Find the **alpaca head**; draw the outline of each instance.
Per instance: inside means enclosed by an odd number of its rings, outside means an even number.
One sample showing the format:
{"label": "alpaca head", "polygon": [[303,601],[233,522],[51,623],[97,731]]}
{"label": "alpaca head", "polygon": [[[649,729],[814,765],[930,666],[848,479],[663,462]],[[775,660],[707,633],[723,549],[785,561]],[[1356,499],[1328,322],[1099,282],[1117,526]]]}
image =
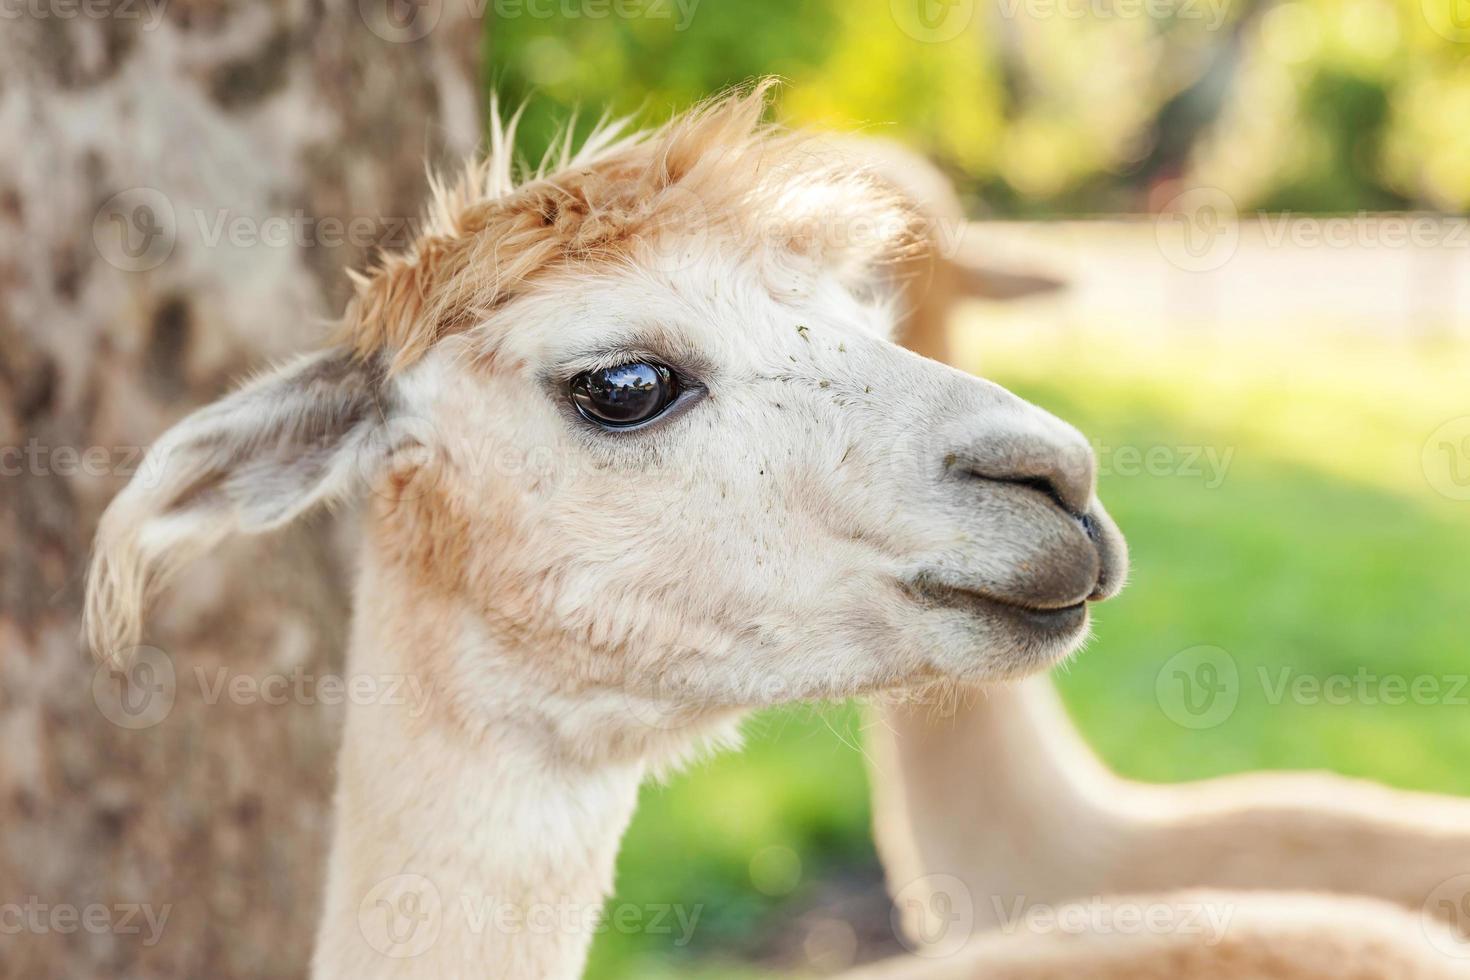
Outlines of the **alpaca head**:
{"label": "alpaca head", "polygon": [[489,161],[438,194],[428,225],[414,248],[362,278],[339,346],[274,372],[180,423],[155,446],[149,474],[119,495],[103,522],[91,585],[93,640],[104,653],[134,638],[146,579],[229,533],[267,530],[365,487],[371,502],[369,555],[400,594],[452,601],[472,619],[475,637],[444,668],[464,688],[481,667],[503,677],[508,657],[546,694],[608,709],[602,724],[685,729],[754,705],[907,688],[939,680],[990,681],[1041,670],[1077,647],[1087,630],[1087,603],[1115,592],[1126,566],[1121,538],[1095,498],[1092,452],[1077,431],[998,387],[907,352],[888,339],[896,318],[886,268],[917,240],[912,213],[862,173],[829,162],[815,144],[760,126],[760,92],[716,102],[651,133],[618,139],[609,128],[543,171],[512,183],[500,132]]}

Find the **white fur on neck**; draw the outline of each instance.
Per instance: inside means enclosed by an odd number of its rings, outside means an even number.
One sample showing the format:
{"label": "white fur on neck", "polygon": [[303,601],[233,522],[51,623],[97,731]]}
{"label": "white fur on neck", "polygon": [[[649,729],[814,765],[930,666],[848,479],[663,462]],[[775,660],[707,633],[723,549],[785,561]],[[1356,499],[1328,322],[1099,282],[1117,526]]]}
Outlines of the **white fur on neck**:
{"label": "white fur on neck", "polygon": [[[615,858],[646,770],[675,764],[703,739],[687,731],[661,731],[643,754],[619,751],[588,759],[591,729],[608,730],[584,699],[573,712],[566,696],[543,689],[501,649],[472,613],[442,597],[427,600],[369,557],[364,568],[349,664],[350,676],[397,677],[412,673],[422,677],[430,708],[420,716],[400,704],[352,704],[342,749],[325,910],[312,969],[316,978],[503,976],[570,979],[580,975],[604,900],[612,889]],[[711,738],[718,741],[733,729],[734,719],[726,719]],[[456,637],[452,650],[430,649],[446,635]],[[628,707],[609,693],[608,713]],[[462,672],[474,669],[479,678],[467,685]]]}

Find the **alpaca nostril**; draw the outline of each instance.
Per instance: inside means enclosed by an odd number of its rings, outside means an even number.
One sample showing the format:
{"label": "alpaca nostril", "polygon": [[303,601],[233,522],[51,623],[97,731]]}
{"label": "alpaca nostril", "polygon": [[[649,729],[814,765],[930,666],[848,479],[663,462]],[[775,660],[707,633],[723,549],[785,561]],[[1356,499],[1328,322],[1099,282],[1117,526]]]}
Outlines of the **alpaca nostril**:
{"label": "alpaca nostril", "polygon": [[[1067,504],[1057,485],[1050,477],[1042,475],[1013,475],[988,472],[971,463],[961,463],[950,457],[951,468],[958,468],[961,473],[968,478],[1029,488],[1045,496],[1064,512],[1078,519],[1085,519],[1085,515],[1079,515],[1076,510]],[[1093,532],[1089,531],[1090,538]]]}
{"label": "alpaca nostril", "polygon": [[962,451],[946,454],[944,461],[944,471],[960,477],[1025,487],[1043,495],[1073,519],[1080,519],[1089,507],[1093,492],[1094,465],[1090,448],[1085,443],[1074,446],[1023,439],[978,441]]}
{"label": "alpaca nostril", "polygon": [[1072,508],[1068,506],[1056,485],[1049,477],[1023,477],[1002,481],[1031,488],[1046,496],[1059,508],[1070,515],[1076,516]]}
{"label": "alpaca nostril", "polygon": [[1096,551],[1099,559],[1098,576],[1088,600],[1094,602],[1108,599],[1119,592],[1126,578],[1128,563],[1128,555],[1126,543],[1111,520],[1097,503],[1079,518],[1079,522]]}

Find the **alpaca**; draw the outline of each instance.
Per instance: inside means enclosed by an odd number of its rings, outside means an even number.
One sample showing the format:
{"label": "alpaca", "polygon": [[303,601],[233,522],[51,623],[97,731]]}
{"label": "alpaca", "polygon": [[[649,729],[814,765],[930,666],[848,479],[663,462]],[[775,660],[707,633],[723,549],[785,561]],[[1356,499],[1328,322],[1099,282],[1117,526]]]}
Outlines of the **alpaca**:
{"label": "alpaca", "polygon": [[612,876],[615,853],[646,772],[674,767],[704,746],[732,743],[742,713],[766,705],[958,684],[995,685],[1043,670],[1078,648],[1092,603],[1115,594],[1127,568],[1123,539],[1094,495],[1094,463],[1087,443],[1074,429],[994,385],[908,353],[886,339],[896,316],[883,265],[917,241],[912,210],[873,178],[813,153],[800,137],[760,125],[765,86],[706,105],[651,133],[622,136],[614,124],[516,184],[507,161],[511,131],[496,125],[488,160],[436,191],[427,226],[412,248],[361,277],[335,345],[268,373],[168,430],[102,519],[88,585],[88,640],[103,657],[125,658],[139,637],[145,599],[187,560],[231,534],[270,532],[320,507],[368,497],[348,669],[354,677],[416,679],[428,705],[351,701],[343,740],[326,895],[312,969],[318,977],[578,977]]}
{"label": "alpaca", "polygon": [[1064,903],[1050,908],[1049,917],[980,934],[959,949],[885,961],[841,975],[840,980],[1231,980],[1463,980],[1470,975],[1463,939],[1441,920],[1427,921],[1383,900],[1303,893],[1184,891],[1162,895],[1110,896],[1102,903]]}
{"label": "alpaca", "polygon": [[[1392,789],[1327,773],[1252,773],[1176,785],[1151,785],[1124,780],[1109,771],[1082,741],[1045,677],[962,696],[949,714],[902,704],[888,707],[869,737],[876,841],[893,891],[942,873],[964,882],[974,899],[976,928],[998,925],[1002,911],[1015,901],[1049,903],[1089,895],[1196,888],[1315,890],[1372,896],[1447,919],[1462,930],[1470,925],[1470,800]],[[921,915],[928,898],[921,888],[906,891],[910,932],[923,935]]]}
{"label": "alpaca", "polygon": [[[981,684],[1024,676],[1067,656],[1085,634],[1089,603],[1115,592],[1127,561],[1121,536],[1094,497],[1092,453],[1077,431],[993,385],[916,356],[887,341],[893,307],[882,285],[883,263],[913,242],[912,214],[869,177],[834,166],[799,137],[759,126],[764,90],[692,113],[653,134],[623,138],[609,126],[539,176],[512,183],[505,131],[496,129],[488,162],[436,192],[426,228],[414,247],[361,278],[337,345],[267,375],[171,428],[102,519],[88,589],[92,645],[108,655],[136,642],[144,596],[183,561],[231,533],[264,533],[365,486],[371,491],[348,667],[355,676],[417,678],[432,707],[416,717],[392,704],[349,706],[316,970],[320,976],[453,975],[476,963],[513,977],[575,977],[644,772],[676,765],[701,745],[730,741],[745,709],[796,700],[839,698],[953,678]],[[580,909],[577,929],[487,928],[478,911]],[[436,909],[433,943],[412,956],[377,911]]]}
{"label": "alpaca", "polygon": [[[1443,917],[1470,935],[1470,799],[1397,790],[1328,773],[1247,774],[1181,785],[1147,785],[1120,778],[1107,769],[1077,733],[1047,677],[957,695],[941,712],[928,705],[896,703],[881,710],[868,735],[876,839],[892,891],[898,892],[935,874],[957,876],[976,899],[975,926],[999,926],[998,909],[1023,896],[1030,902],[1054,902],[1082,896],[1190,888],[1319,890],[1373,896]],[[909,258],[900,341],[915,352],[940,361],[948,359],[947,327],[958,295],[940,271],[936,288],[913,288],[929,281],[927,268],[946,265],[942,241],[933,236],[923,240],[925,255]],[[923,158],[895,146],[854,139],[845,148],[907,198],[926,228],[953,229],[958,202],[941,174]],[[926,907],[925,895],[909,887],[909,916]],[[923,926],[910,918],[910,933],[923,935]]]}

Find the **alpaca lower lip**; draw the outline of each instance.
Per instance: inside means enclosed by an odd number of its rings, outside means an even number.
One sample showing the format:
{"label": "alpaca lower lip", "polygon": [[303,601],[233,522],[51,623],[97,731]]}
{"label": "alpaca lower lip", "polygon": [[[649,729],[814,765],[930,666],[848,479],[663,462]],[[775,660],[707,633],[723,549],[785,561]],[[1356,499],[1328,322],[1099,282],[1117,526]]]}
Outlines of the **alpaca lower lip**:
{"label": "alpaca lower lip", "polygon": [[906,586],[911,595],[928,605],[965,611],[1003,620],[1021,629],[1051,633],[1073,632],[1085,625],[1088,615],[1086,600],[1055,607],[1042,607],[1022,604],[976,591],[919,580]]}

